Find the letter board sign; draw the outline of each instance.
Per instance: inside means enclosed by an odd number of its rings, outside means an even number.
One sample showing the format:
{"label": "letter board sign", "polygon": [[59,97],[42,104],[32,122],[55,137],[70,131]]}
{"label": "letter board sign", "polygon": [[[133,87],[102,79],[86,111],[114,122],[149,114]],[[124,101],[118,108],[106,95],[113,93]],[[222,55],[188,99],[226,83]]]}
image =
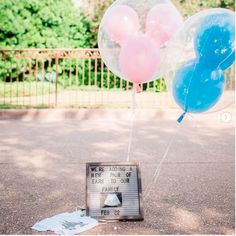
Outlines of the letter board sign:
{"label": "letter board sign", "polygon": [[139,165],[135,163],[86,163],[86,172],[87,176],[86,185],[86,211],[88,215],[99,220],[143,220],[142,201],[141,176],[140,175]]}

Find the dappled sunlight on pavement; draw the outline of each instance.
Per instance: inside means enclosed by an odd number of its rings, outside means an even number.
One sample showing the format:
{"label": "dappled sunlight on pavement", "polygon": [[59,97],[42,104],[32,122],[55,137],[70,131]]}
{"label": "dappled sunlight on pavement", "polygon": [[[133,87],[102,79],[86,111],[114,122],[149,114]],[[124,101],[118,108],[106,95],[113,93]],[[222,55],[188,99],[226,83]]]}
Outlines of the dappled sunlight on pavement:
{"label": "dappled sunlight on pavement", "polygon": [[[124,162],[126,158],[130,126],[130,120],[121,115],[128,111],[121,111],[110,116],[101,114],[95,118],[71,119],[56,121],[33,121],[25,122],[18,120],[0,120],[0,180],[0,200],[1,204],[0,213],[0,232],[4,234],[39,234],[29,228],[37,221],[66,211],[74,211],[77,206],[85,207],[85,162]],[[185,234],[232,234],[234,229],[234,114],[231,110],[233,119],[226,123],[221,121],[219,113],[194,117],[194,119],[187,117],[175,139],[166,160],[162,166],[159,178],[144,203],[145,220],[141,222],[125,222],[100,225],[84,234]],[[139,110],[136,115],[131,151],[131,161],[140,161],[143,189],[152,181],[155,169],[162,157],[169,142],[177,128],[176,119],[181,111],[163,111],[145,118],[143,114],[146,110]]]}

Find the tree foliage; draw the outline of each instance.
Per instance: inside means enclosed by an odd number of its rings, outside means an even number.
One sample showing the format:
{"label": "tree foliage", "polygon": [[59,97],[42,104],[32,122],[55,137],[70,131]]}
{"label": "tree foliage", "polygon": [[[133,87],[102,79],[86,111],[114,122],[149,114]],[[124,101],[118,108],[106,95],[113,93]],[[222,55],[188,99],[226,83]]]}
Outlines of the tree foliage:
{"label": "tree foliage", "polygon": [[[0,47],[5,48],[26,48],[30,47],[43,48],[67,48],[90,47],[97,47],[97,34],[100,21],[105,11],[114,0],[82,0],[81,9],[77,8],[75,2],[76,0],[0,0]],[[216,7],[220,7],[234,9],[234,0],[174,0],[172,1],[186,18],[202,9]]]}
{"label": "tree foliage", "polygon": [[186,18],[200,11],[201,10],[211,8],[225,8],[229,9],[234,10],[234,0],[173,0],[173,3],[177,6],[180,11],[184,16]]}
{"label": "tree foliage", "polygon": [[92,38],[91,41],[91,47],[97,47],[97,36],[99,25],[103,15],[108,7],[115,1],[113,0],[82,0],[83,4],[82,5],[82,10],[86,16],[90,23],[91,27],[91,30],[90,28]]}
{"label": "tree foliage", "polygon": [[32,47],[41,48],[68,48],[89,47],[92,36],[90,32],[90,24],[82,13],[79,13],[79,9],[75,8],[71,0],[0,0],[0,47],[5,48],[28,48]]}

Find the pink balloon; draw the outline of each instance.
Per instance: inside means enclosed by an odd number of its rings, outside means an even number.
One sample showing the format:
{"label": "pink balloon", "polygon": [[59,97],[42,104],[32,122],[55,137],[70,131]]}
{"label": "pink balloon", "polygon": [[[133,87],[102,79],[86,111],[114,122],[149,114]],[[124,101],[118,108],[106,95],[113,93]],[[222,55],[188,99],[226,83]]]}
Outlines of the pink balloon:
{"label": "pink balloon", "polygon": [[183,21],[182,17],[178,11],[173,5],[165,3],[161,4],[159,4],[153,7],[149,12],[147,16],[146,23],[146,33],[151,37],[160,45],[161,45],[168,41],[177,31],[182,25]]}
{"label": "pink balloon", "polygon": [[150,80],[154,77],[157,72],[160,61],[160,53],[159,48],[152,39],[147,36],[132,36],[127,39],[122,45],[120,54],[119,59],[120,68],[122,73],[125,77],[125,79],[130,81],[136,84],[140,84],[146,82]]}
{"label": "pink balloon", "polygon": [[130,7],[126,5],[119,5],[113,7],[105,14],[104,19],[104,23],[103,25],[105,30],[115,42],[120,43],[120,44],[129,36],[137,34],[140,27],[138,13]]}
{"label": "pink balloon", "polygon": [[134,89],[136,93],[141,93],[142,91],[142,89],[140,85],[139,84],[135,84],[134,82],[133,86],[133,90]]}

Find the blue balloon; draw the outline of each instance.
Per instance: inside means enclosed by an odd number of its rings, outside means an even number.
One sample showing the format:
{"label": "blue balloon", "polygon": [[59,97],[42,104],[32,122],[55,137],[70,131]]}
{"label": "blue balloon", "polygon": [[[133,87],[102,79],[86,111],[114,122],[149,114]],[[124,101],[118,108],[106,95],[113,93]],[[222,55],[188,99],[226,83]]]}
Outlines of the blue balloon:
{"label": "blue balloon", "polygon": [[229,55],[226,59],[227,60],[222,61],[219,67],[223,70],[226,70],[228,68],[234,63],[235,59],[235,51]]}
{"label": "blue balloon", "polygon": [[175,100],[180,107],[186,112],[195,113],[199,113],[204,112],[213,107],[217,103],[221,96],[224,90],[224,75],[222,70],[220,69],[212,71],[211,69],[205,67],[200,61],[192,60],[183,65],[176,73],[174,78],[173,85],[173,95]]}
{"label": "blue balloon", "polygon": [[194,41],[194,45],[196,53],[199,59],[205,66],[215,70],[216,69],[220,69],[224,70],[231,66],[235,60],[235,19],[234,14],[229,12],[230,13],[216,13],[205,16],[199,23],[195,34]]}

